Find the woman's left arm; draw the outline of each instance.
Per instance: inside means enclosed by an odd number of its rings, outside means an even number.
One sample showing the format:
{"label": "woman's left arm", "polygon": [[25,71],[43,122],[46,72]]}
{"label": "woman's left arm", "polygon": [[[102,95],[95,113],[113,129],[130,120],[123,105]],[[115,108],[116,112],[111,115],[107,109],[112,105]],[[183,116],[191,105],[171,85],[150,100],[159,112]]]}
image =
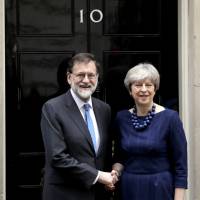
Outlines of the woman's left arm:
{"label": "woman's left arm", "polygon": [[174,200],[184,200],[184,192],[186,188],[187,190],[187,177],[188,173],[187,164],[187,143],[184,130],[183,125],[179,117],[177,112],[172,115],[170,127],[170,133],[171,131],[170,138],[170,146],[169,150],[172,158],[171,163],[173,164],[174,182],[175,191]]}
{"label": "woman's left arm", "polygon": [[174,200],[184,200],[185,190],[184,188],[175,188],[175,191]]}

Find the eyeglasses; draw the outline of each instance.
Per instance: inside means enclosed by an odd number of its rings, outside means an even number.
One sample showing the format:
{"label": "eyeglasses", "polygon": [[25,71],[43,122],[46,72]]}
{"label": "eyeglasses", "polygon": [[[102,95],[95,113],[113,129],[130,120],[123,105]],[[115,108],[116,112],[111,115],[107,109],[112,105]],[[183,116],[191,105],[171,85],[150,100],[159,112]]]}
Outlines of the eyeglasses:
{"label": "eyeglasses", "polygon": [[154,85],[150,83],[136,83],[132,85],[138,90],[142,89],[144,87],[148,90],[150,90],[154,88]]}
{"label": "eyeglasses", "polygon": [[89,73],[80,73],[76,74],[72,73],[78,80],[83,80],[87,75],[87,77],[89,80],[93,80],[97,78],[97,74]]}

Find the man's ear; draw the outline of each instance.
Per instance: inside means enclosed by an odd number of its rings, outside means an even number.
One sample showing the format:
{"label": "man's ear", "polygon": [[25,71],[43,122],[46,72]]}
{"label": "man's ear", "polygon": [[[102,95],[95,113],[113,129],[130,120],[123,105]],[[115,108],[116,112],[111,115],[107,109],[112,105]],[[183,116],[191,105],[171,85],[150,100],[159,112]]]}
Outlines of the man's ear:
{"label": "man's ear", "polygon": [[66,75],[68,84],[71,85],[71,73],[69,72],[68,71]]}

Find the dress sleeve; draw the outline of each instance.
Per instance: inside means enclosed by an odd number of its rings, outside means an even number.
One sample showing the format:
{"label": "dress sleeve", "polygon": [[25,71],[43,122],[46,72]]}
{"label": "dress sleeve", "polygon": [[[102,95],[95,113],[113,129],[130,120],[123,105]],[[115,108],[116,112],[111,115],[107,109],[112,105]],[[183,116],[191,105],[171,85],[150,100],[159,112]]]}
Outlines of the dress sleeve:
{"label": "dress sleeve", "polygon": [[172,115],[171,119],[170,128],[170,135],[169,140],[170,146],[169,150],[171,155],[174,174],[174,178],[175,188],[187,188],[187,169],[188,171],[187,164],[187,143],[185,134],[182,123],[177,112],[176,112]]}
{"label": "dress sleeve", "polygon": [[121,141],[121,134],[122,134],[120,130],[120,117],[119,113],[118,113],[115,119],[113,124],[112,129],[114,140],[114,150],[113,163],[119,163],[123,165],[124,165],[124,161],[126,156],[125,157],[125,153],[123,149],[122,150]]}

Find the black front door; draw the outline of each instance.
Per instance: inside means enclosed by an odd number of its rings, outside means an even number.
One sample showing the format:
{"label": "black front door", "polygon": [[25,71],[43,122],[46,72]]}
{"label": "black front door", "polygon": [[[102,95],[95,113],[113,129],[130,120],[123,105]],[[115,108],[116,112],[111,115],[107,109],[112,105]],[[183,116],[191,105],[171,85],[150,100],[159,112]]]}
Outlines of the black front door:
{"label": "black front door", "polygon": [[40,129],[40,117],[42,104],[47,100],[64,92],[68,89],[65,73],[67,59],[78,52],[90,52],[96,55],[103,67],[103,77],[94,95],[112,105],[113,115],[119,110],[132,106],[132,101],[123,85],[124,76],[128,69],[139,62],[149,61],[157,67],[161,75],[161,88],[156,97],[157,102],[176,109],[178,104],[177,30],[177,1],[171,0],[166,1],[156,0],[152,1],[140,0],[19,0],[6,0],[6,119],[7,187],[7,199],[14,200],[41,200],[41,192],[42,178],[44,163],[44,151]]}

